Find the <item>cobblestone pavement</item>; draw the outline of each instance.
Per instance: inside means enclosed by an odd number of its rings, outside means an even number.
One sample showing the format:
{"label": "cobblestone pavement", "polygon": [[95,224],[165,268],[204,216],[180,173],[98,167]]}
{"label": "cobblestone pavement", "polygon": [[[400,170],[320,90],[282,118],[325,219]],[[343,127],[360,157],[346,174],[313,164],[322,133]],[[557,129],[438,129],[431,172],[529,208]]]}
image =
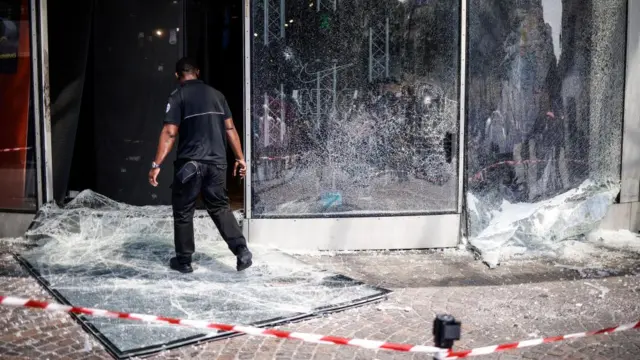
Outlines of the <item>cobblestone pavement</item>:
{"label": "cobblestone pavement", "polygon": [[[640,260],[631,256],[586,264],[571,264],[564,266],[541,260],[510,261],[495,269],[489,269],[466,253],[429,251],[413,252],[366,252],[327,256],[300,256],[301,260],[395,291],[385,301],[286,326],[289,330],[417,344],[432,345],[431,324],[435,313],[451,313],[463,322],[463,339],[456,344],[457,348],[484,346],[504,342],[592,330],[640,319]],[[68,315],[21,309],[3,308],[0,312],[0,359],[111,359],[100,344],[82,330]],[[232,339],[188,346],[154,355],[152,359],[319,359],[432,359],[424,354],[412,354],[368,350],[342,346],[306,344],[296,341],[241,336]],[[631,330],[613,335],[604,335],[485,356],[478,359],[640,359],[640,332]],[[52,299],[9,255],[7,245],[0,245],[0,294],[47,299]]]}

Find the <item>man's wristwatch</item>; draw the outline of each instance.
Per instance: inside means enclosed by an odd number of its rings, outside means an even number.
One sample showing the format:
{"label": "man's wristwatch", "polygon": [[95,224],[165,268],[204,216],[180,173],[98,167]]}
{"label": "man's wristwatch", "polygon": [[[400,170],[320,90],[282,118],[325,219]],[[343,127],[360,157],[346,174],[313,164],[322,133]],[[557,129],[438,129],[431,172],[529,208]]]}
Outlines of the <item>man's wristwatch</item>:
{"label": "man's wristwatch", "polygon": [[160,167],[160,165],[154,162],[152,162],[151,168],[154,169],[159,169]]}

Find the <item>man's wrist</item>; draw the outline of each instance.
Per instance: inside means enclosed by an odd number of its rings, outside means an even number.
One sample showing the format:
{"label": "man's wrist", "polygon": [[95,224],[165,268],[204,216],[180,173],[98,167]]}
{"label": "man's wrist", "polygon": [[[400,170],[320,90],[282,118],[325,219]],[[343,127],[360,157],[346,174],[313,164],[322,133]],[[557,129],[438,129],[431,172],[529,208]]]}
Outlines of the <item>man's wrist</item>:
{"label": "man's wrist", "polygon": [[160,169],[161,165],[157,163],[154,160],[151,165],[151,168],[154,169]]}

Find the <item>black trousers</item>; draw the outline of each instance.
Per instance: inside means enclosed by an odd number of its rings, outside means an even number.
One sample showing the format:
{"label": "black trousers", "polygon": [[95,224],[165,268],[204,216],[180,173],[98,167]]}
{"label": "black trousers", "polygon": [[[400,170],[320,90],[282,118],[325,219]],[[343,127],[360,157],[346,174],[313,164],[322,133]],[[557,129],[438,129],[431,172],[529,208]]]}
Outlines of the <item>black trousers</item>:
{"label": "black trousers", "polygon": [[172,189],[172,203],[174,222],[174,239],[177,259],[179,263],[189,264],[195,249],[194,238],[193,219],[198,195],[202,193],[206,209],[231,251],[235,254],[238,246],[246,246],[246,240],[243,235],[241,229],[230,208],[226,186],[226,165],[220,165],[208,164],[195,161],[176,161]]}

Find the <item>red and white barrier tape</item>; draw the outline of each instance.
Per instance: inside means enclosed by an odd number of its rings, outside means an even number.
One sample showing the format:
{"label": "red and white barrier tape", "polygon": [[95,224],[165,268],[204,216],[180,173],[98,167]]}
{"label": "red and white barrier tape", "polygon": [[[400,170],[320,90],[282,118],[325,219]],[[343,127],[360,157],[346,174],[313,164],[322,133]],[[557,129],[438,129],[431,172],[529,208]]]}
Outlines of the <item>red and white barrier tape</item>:
{"label": "red and white barrier tape", "polygon": [[620,326],[607,328],[595,331],[591,331],[559,336],[535,339],[484,347],[461,351],[447,350],[446,355],[440,358],[449,359],[457,359],[499,352],[544,344],[579,338],[590,336],[613,333],[633,329],[640,329],[640,321],[621,325]]}
{"label": "red and white barrier tape", "polygon": [[16,148],[10,148],[0,149],[0,152],[12,152],[26,150],[32,149],[29,147],[18,147]]}
{"label": "red and white barrier tape", "polygon": [[361,339],[354,339],[305,333],[290,332],[273,329],[266,329],[244,326],[237,326],[224,324],[210,323],[203,321],[179,319],[140,314],[126,313],[97,309],[70,306],[27,299],[0,296],[0,305],[41,309],[56,312],[65,312],[102,317],[126,319],[155,323],[174,325],[210,330],[214,329],[226,331],[244,333],[250,335],[291,339],[297,339],[306,342],[326,344],[348,345],[362,348],[391,350],[405,352],[416,352],[434,354],[447,351],[436,347],[391,343]]}
{"label": "red and white barrier tape", "polygon": [[113,311],[70,306],[27,299],[0,296],[0,305],[17,307],[36,308],[54,312],[64,312],[102,317],[126,319],[169,325],[178,325],[186,327],[211,330],[213,329],[259,336],[301,340],[305,342],[324,344],[346,345],[370,349],[378,349],[408,352],[430,353],[440,359],[457,359],[517,349],[590,336],[613,333],[633,329],[640,329],[640,321],[603,329],[560,336],[535,339],[477,348],[469,350],[457,350],[441,349],[436,347],[383,342],[363,339],[354,339],[306,333],[290,332],[273,329],[264,329],[253,327],[211,323],[203,321],[172,318],[140,314],[117,312]]}

